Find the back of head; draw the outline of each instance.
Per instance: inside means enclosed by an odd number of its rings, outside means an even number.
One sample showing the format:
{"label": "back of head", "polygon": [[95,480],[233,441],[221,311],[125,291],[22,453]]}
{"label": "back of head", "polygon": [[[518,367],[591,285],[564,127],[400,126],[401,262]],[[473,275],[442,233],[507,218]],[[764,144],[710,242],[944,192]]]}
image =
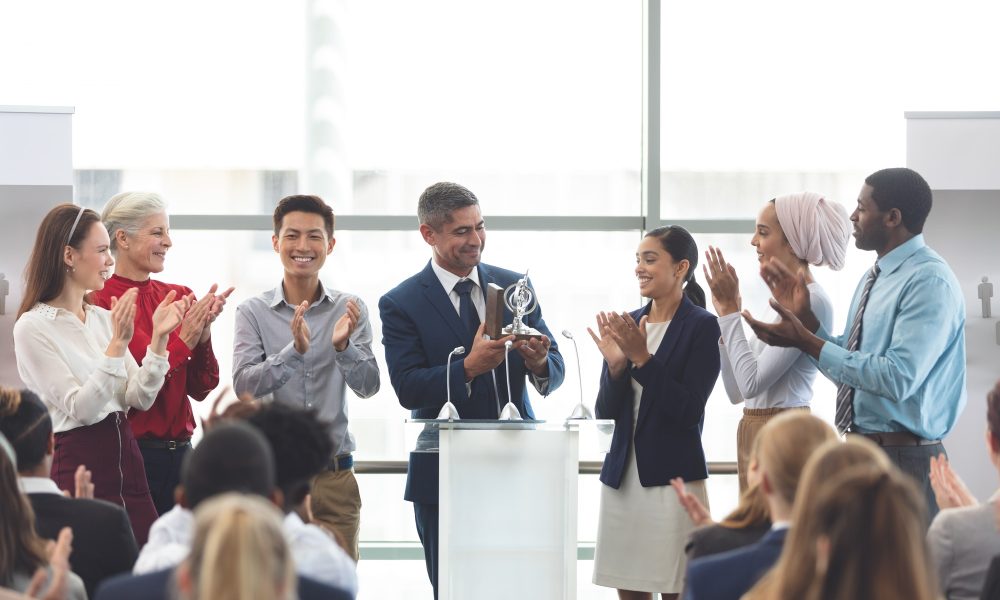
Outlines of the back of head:
{"label": "back of head", "polygon": [[36,535],[34,525],[34,515],[28,500],[20,491],[16,469],[16,459],[11,448],[3,437],[3,442],[0,446],[0,586],[7,586],[15,572],[31,575],[37,567],[47,564],[44,542]]}
{"label": "back of head", "polygon": [[138,233],[144,221],[149,217],[153,215],[166,212],[166,204],[158,194],[150,192],[122,192],[114,196],[107,202],[102,210],[101,219],[107,229],[111,242],[112,253],[117,251],[116,231],[123,230],[130,235],[134,235]]}
{"label": "back of head", "polygon": [[190,555],[180,570],[188,575],[181,577],[182,596],[189,600],[271,600],[295,597],[295,572],[291,553],[283,534],[281,517],[274,506],[258,497],[229,493],[207,500],[195,512],[195,528]]}
{"label": "back of head", "polygon": [[53,430],[52,421],[46,408],[37,395],[26,389],[22,390],[0,387],[0,433],[7,437],[16,452],[18,471],[23,472],[30,471],[41,464],[45,458],[49,439]]}
{"label": "back of head", "polygon": [[319,215],[323,218],[325,231],[329,239],[334,237],[335,218],[332,208],[323,201],[319,196],[311,195],[292,195],[283,198],[279,201],[273,213],[273,223],[274,235],[279,235],[285,214],[293,212],[302,212]]}
{"label": "back of head", "polygon": [[425,224],[436,230],[451,220],[451,213],[456,210],[470,206],[476,206],[480,203],[477,198],[470,190],[458,184],[449,182],[438,182],[425,189],[418,201],[418,216],[419,224]]}
{"label": "back of head", "polygon": [[64,253],[67,245],[80,250],[83,242],[94,223],[100,222],[100,217],[95,211],[67,203],[55,206],[46,215],[39,226],[33,248],[25,270],[25,289],[23,299],[17,313],[18,317],[29,310],[38,302],[45,302],[56,298],[62,291],[65,284],[66,272]]}
{"label": "back of head", "polygon": [[695,274],[698,263],[698,249],[694,239],[688,231],[682,227],[675,225],[656,228],[646,233],[645,237],[653,237],[659,240],[665,251],[671,256],[675,263],[686,260],[689,264],[687,273],[685,277],[684,295],[693,303],[702,308],[706,308],[706,296],[703,289],[695,282]]}
{"label": "back of head", "polygon": [[762,473],[774,493],[790,506],[794,506],[796,498],[796,490],[805,464],[814,451],[827,441],[836,439],[836,434],[832,427],[820,419],[803,411],[790,411],[781,414],[768,422],[759,433],[760,439],[758,457]]}
{"label": "back of head", "polygon": [[181,477],[188,508],[193,510],[206,499],[228,492],[238,492],[266,497],[272,494],[276,483],[274,458],[267,441],[261,433],[249,425],[238,422],[227,422],[214,427],[187,456],[182,467]]}
{"label": "back of head", "polygon": [[886,470],[863,465],[850,468],[823,483],[817,494],[815,509],[809,517],[817,522],[817,572],[811,592],[805,597],[838,600],[866,598],[906,598],[910,600],[931,600],[937,597],[937,587],[925,540],[926,509],[922,495],[909,477],[894,469]]}
{"label": "back of head", "polygon": [[911,234],[920,234],[932,207],[932,192],[927,182],[919,173],[907,168],[888,168],[873,173],[865,179],[865,183],[872,187],[872,198],[880,210],[884,212],[894,208],[900,210],[902,223]]}
{"label": "back of head", "polygon": [[275,456],[277,484],[284,494],[285,508],[289,509],[301,503],[309,492],[311,480],[325,469],[331,460],[334,449],[330,434],[330,425],[319,420],[315,411],[294,408],[278,403],[271,403],[263,406],[246,420],[264,434]]}
{"label": "back of head", "polygon": [[[850,437],[843,443],[836,439],[827,441],[814,451],[802,471],[792,518],[793,527],[789,531],[782,553],[774,569],[755,589],[752,597],[802,598],[814,579],[816,572],[816,540],[819,534],[818,523],[813,517],[815,511],[818,493],[825,482],[855,467],[865,467],[882,472],[893,468],[887,456],[878,446],[864,438]],[[765,590],[772,593],[763,594]]]}

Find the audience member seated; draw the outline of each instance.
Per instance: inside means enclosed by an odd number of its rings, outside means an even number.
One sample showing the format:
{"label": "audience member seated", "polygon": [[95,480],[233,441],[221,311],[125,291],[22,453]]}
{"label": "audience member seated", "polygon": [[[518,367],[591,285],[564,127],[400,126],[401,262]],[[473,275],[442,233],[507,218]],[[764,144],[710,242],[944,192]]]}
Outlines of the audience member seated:
{"label": "audience member seated", "polygon": [[248,417],[248,422],[260,430],[268,440],[275,456],[277,484],[283,495],[284,531],[292,551],[298,573],[356,594],[358,586],[355,562],[336,541],[334,531],[306,522],[301,516],[311,512],[306,504],[312,480],[330,465],[334,455],[334,447],[327,423],[320,421],[317,413],[272,402]]}
{"label": "audience member seated", "polygon": [[767,499],[773,527],[760,541],[750,546],[694,560],[689,565],[684,597],[691,600],[738,600],[778,559],[788,530],[798,482],[804,466],[812,453],[825,442],[836,438],[835,430],[823,421],[804,412],[791,411],[780,414],[768,422],[760,431],[758,459],[761,472],[760,485]]}
{"label": "audience member seated", "polygon": [[[1000,498],[1000,491],[994,493],[986,503],[980,505],[952,470],[945,456],[932,459],[930,478],[938,504],[943,509],[935,517],[927,534],[932,559],[936,565],[941,591],[948,600],[974,600],[979,598],[992,557],[1000,553],[1000,533],[997,528],[995,509]],[[986,446],[993,464],[1000,473],[1000,382],[987,394],[987,419]]]}
{"label": "audience member seated", "polygon": [[[888,456],[875,444],[864,438],[852,437],[842,444],[839,440],[828,441],[815,450],[803,469],[798,487],[792,521],[796,526],[791,528],[781,554],[774,568],[765,575],[742,599],[747,600],[802,598],[803,588],[801,584],[812,580],[816,575],[816,562],[815,533],[810,526],[810,519],[815,507],[817,494],[822,483],[853,467],[864,466],[883,471],[893,468]],[[791,591],[789,585],[797,586]]]}
{"label": "audience member seated", "polygon": [[689,560],[740,548],[756,543],[769,531],[771,524],[766,498],[759,486],[760,473],[757,455],[759,444],[759,435],[752,444],[748,461],[747,473],[748,489],[741,494],[738,506],[718,524],[712,521],[709,511],[696,496],[687,492],[682,479],[678,478],[671,481],[679,500],[698,529],[692,532],[685,550]]}
{"label": "audience member seated", "polygon": [[281,515],[274,505],[258,495],[225,493],[199,503],[194,514],[194,529],[189,556],[174,569],[137,576],[121,576],[111,579],[100,587],[95,600],[131,600],[135,598],[162,600],[169,598],[188,600],[348,600],[353,597],[346,591],[300,576],[296,577],[293,557],[282,530]]}
{"label": "audience member seated", "polygon": [[786,553],[791,556],[797,553],[813,559],[801,569],[786,569],[774,575],[781,578],[778,587],[782,592],[752,598],[829,600],[842,599],[878,599],[934,600],[938,598],[937,585],[924,537],[927,510],[924,497],[912,479],[895,468],[887,470],[866,464],[847,468],[838,475],[820,482],[811,506],[804,507],[801,534],[789,541]]}
{"label": "audience member seated", "polygon": [[277,489],[273,454],[266,440],[258,430],[244,423],[236,422],[223,422],[208,431],[197,446],[185,457],[176,505],[156,521],[151,528],[148,543],[142,548],[133,570],[136,575],[176,567],[189,554],[194,527],[193,511],[202,501],[227,492],[237,492],[260,495],[281,506],[282,500]]}
{"label": "audience member seated", "polygon": [[16,453],[21,488],[30,502],[34,512],[36,532],[43,538],[55,540],[64,527],[70,527],[73,532],[74,553],[70,561],[71,569],[82,579],[88,594],[93,595],[98,583],[107,577],[131,571],[138,552],[135,539],[126,512],[121,506],[93,498],[93,484],[89,485],[90,491],[77,490],[77,498],[66,497],[49,476],[55,443],[51,418],[43,403],[33,392],[0,387],[0,430],[10,441]]}
{"label": "audience member seated", "polygon": [[[14,591],[23,592],[29,589],[44,591],[55,583],[54,571],[50,566],[45,541],[36,534],[34,527],[34,516],[29,503],[19,489],[16,471],[16,454],[4,435],[0,434],[0,586]],[[69,573],[65,598],[69,600],[86,600],[87,596],[83,583],[75,574]]]}

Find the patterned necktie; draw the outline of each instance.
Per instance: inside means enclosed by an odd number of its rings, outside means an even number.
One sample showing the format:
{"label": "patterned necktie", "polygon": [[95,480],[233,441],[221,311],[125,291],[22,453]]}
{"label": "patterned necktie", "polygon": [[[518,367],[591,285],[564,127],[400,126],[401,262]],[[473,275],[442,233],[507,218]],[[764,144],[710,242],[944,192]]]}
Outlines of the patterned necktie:
{"label": "patterned necktie", "polygon": [[[863,317],[872,287],[881,270],[877,262],[870,271],[860,298],[856,314],[850,332],[847,349],[850,353],[859,350]],[[853,406],[854,388],[846,384],[839,384],[836,400],[836,412],[835,423],[838,431],[843,434],[852,426],[854,418],[854,410]]]}
{"label": "patterned necktie", "polygon": [[470,337],[474,336],[479,327],[480,323],[479,316],[471,297],[471,292],[474,285],[473,281],[468,279],[463,279],[456,283],[453,290],[459,295],[459,314],[460,318],[465,325],[469,333]]}

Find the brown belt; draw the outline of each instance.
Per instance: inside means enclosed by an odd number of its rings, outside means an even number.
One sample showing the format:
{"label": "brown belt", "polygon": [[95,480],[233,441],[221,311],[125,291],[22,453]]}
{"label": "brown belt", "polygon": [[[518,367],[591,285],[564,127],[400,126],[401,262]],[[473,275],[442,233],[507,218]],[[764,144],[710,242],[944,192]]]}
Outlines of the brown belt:
{"label": "brown belt", "polygon": [[907,446],[926,446],[940,444],[941,440],[927,440],[909,432],[858,432],[850,431],[847,435],[856,435],[866,438],[883,447]]}

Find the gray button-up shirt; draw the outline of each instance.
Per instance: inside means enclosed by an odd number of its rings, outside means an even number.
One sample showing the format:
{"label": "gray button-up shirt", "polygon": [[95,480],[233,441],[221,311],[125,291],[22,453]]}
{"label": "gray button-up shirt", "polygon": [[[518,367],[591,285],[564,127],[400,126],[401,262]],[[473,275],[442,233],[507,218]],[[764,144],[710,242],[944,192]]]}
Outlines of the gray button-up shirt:
{"label": "gray button-up shirt", "polygon": [[[323,287],[322,297],[310,305],[304,316],[310,332],[310,348],[303,356],[295,350],[290,327],[295,308],[285,300],[282,286],[242,302],[236,310],[233,368],[233,386],[238,395],[249,394],[264,401],[276,401],[292,406],[315,409],[322,420],[331,423],[335,454],[346,454],[356,449],[355,439],[348,430],[348,408],[346,400],[346,386],[361,398],[371,397],[380,389],[379,370],[371,348],[372,331],[366,306],[359,298]],[[334,326],[339,318],[346,313],[346,302],[353,299],[360,309],[361,317],[344,351],[337,353],[331,341]]]}

